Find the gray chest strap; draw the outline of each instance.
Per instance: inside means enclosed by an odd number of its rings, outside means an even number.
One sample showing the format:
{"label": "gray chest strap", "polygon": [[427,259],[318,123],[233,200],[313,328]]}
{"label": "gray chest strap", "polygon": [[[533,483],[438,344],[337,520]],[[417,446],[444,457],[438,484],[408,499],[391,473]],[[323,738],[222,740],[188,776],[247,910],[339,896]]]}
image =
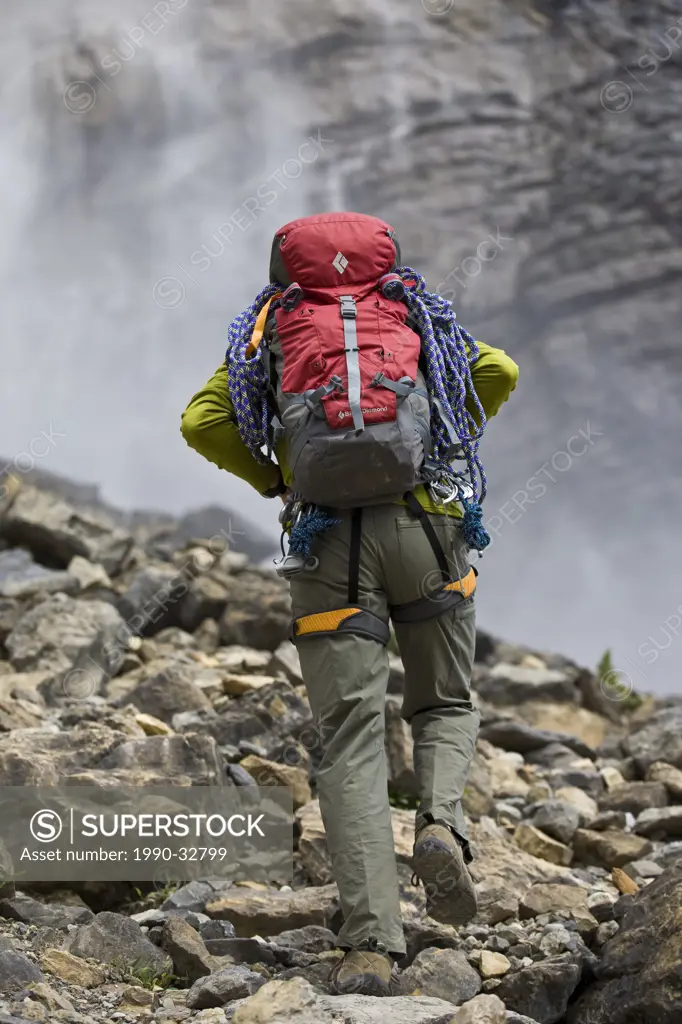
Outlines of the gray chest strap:
{"label": "gray chest strap", "polygon": [[352,296],[341,296],[340,300],[344,331],[344,345],[348,382],[348,399],[355,430],[364,430],[364,421],[361,409],[361,383],[356,319],[357,313],[356,305]]}

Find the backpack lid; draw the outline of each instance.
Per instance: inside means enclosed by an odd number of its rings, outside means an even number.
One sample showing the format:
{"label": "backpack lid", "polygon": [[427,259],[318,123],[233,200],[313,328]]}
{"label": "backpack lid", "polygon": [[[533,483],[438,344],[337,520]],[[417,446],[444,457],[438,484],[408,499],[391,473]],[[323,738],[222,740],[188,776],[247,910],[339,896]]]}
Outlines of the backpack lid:
{"label": "backpack lid", "polygon": [[372,283],[395,268],[400,263],[400,250],[392,227],[381,219],[358,213],[344,212],[319,214],[291,221],[276,232],[272,247],[270,265],[270,282],[287,286],[296,280],[304,289],[335,288],[351,285],[360,286]]}

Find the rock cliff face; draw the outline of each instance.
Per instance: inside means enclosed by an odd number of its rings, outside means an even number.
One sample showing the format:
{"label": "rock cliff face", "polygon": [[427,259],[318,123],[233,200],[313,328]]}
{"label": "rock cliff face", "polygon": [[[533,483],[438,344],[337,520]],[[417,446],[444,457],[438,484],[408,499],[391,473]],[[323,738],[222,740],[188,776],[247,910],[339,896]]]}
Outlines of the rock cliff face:
{"label": "rock cliff face", "polygon": [[482,726],[464,798],[479,905],[475,921],[457,930],[427,918],[422,891],[411,885],[416,783],[409,730],[398,714],[404,677],[401,660],[391,653],[386,742],[407,956],[395,972],[393,997],[331,996],[328,989],[341,915],[315,787],[320,750],[294,647],[286,640],[290,611],[286,585],[225,546],[221,535],[158,548],[142,533],[84,513],[46,492],[25,485],[0,499],[0,787],[73,785],[111,792],[111,786],[290,786],[295,810],[293,883],[209,878],[210,867],[186,884],[171,884],[155,867],[150,882],[12,882],[7,833],[0,837],[0,1024],[60,1020],[82,1024],[227,1024],[416,1024],[677,1024],[682,1013],[680,883],[682,820],[682,705],[629,693],[562,656],[513,645],[479,632],[471,695],[481,708]]}
{"label": "rock cliff face", "polygon": [[[645,623],[621,597],[639,544],[679,560],[682,550],[669,525],[681,498],[682,459],[676,439],[682,429],[678,396],[682,367],[679,325],[682,265],[680,157],[682,145],[676,114],[681,104],[682,6],[679,2],[617,4],[593,0],[557,4],[494,0],[432,3],[407,0],[327,4],[313,10],[303,0],[259,21],[257,45],[312,98],[331,147],[329,175],[317,203],[379,212],[398,227],[404,253],[447,295],[468,327],[511,352],[521,365],[520,387],[502,413],[504,425],[492,425],[486,450],[492,485],[487,508],[497,546],[486,565],[489,616],[516,634],[533,635],[535,621],[552,642],[565,646],[579,635],[580,653],[596,655],[604,630],[617,642],[622,666],[638,684],[672,688],[679,673],[679,654],[645,658],[637,650],[651,635],[664,648],[671,641],[661,624],[680,602],[664,573],[652,568],[653,608]],[[238,56],[254,46],[248,7],[224,19],[225,33],[213,42]],[[509,581],[522,575],[528,584],[509,607]],[[549,623],[537,597],[551,593],[555,615]],[[599,623],[575,607],[583,602],[599,609]],[[576,570],[584,587],[574,588]]]}
{"label": "rock cliff face", "polygon": [[[12,108],[18,125],[30,118],[32,147],[13,168],[25,183],[6,215],[17,260],[7,273],[9,322],[28,355],[13,355],[14,380],[29,387],[39,407],[55,410],[72,436],[92,436],[110,452],[105,469],[96,445],[77,453],[65,442],[54,457],[63,469],[106,482],[119,503],[177,505],[194,486],[221,503],[227,486],[174,441],[179,410],[220,359],[225,319],[263,282],[269,234],[291,216],[326,208],[355,208],[380,214],[397,225],[405,256],[452,299],[462,321],[479,336],[506,348],[522,365],[519,389],[491,429],[484,453],[492,485],[487,508],[495,539],[482,590],[482,603],[494,627],[513,635],[542,638],[593,660],[611,642],[636,683],[671,690],[681,663],[665,625],[681,601],[673,583],[655,565],[680,559],[682,547],[670,523],[682,496],[679,317],[681,272],[679,105],[682,8],[678,0],[617,4],[611,0],[331,0],[326,4],[175,0],[163,20],[131,0],[114,17],[107,5],[93,1],[63,5],[9,6],[4,66],[13,70]],[[631,597],[632,572],[647,558],[647,620]],[[15,415],[17,451],[37,429],[21,404]],[[77,313],[68,331],[55,324],[53,312],[67,293]],[[53,339],[40,382],[32,372],[48,333]],[[312,135],[316,142],[302,162],[298,148]],[[139,413],[121,419],[134,394]],[[41,300],[27,320],[28,294]],[[233,500],[254,501],[237,488]],[[62,96],[80,78],[83,87]]]}

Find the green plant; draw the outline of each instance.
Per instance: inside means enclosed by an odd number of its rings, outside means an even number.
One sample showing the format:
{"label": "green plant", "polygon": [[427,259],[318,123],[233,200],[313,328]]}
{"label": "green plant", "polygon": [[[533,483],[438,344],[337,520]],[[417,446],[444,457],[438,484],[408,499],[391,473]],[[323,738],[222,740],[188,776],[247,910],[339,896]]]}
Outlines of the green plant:
{"label": "green plant", "polygon": [[150,990],[159,988],[166,989],[179,983],[186,984],[188,980],[175,974],[171,971],[163,971],[159,974],[156,969],[141,962],[137,961],[132,964],[122,964],[119,960],[118,964],[121,970],[123,980],[143,987]]}
{"label": "green plant", "polygon": [[398,809],[407,810],[416,810],[419,805],[419,801],[417,797],[396,790],[389,786],[389,801],[392,806]]}
{"label": "green plant", "polygon": [[[612,655],[612,651],[609,647],[604,652],[598,663],[596,672],[601,692],[609,699],[618,703],[624,711],[635,711],[643,702],[643,697],[635,691],[633,685],[622,678],[626,674],[615,668]],[[629,680],[630,676],[625,676]]]}

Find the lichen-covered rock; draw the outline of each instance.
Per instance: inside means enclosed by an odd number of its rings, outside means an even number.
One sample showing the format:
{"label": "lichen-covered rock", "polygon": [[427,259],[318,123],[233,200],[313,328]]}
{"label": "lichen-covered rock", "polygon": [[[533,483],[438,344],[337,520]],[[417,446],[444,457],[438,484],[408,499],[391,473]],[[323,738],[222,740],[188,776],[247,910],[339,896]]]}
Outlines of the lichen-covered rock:
{"label": "lichen-covered rock", "polygon": [[597,981],[588,987],[569,1014],[570,1024],[633,1024],[640,1020],[652,1024],[676,1024],[682,1017],[682,983],[679,966],[682,961],[682,864],[678,863],[632,897],[616,934],[603,945],[602,959],[595,969]]}
{"label": "lichen-covered rock", "polygon": [[621,867],[628,862],[648,855],[653,849],[651,842],[643,837],[616,831],[597,832],[586,829],[578,829],[573,838],[573,847],[576,858],[588,864],[596,864],[606,868]]}
{"label": "lichen-covered rock", "polygon": [[117,643],[125,624],[118,613],[109,603],[97,600],[84,601],[57,592],[24,614],[6,639],[5,643],[13,666],[20,671],[44,670],[54,676],[62,674],[61,696],[83,699],[96,693],[110,670],[109,646]]}
{"label": "lichen-covered rock", "polygon": [[549,957],[505,976],[495,991],[508,1008],[536,1020],[541,1024],[556,1024],[563,1018],[570,998],[579,983],[583,967],[574,954],[568,953]]}
{"label": "lichen-covered rock", "polygon": [[103,964],[109,964],[147,970],[154,976],[160,976],[170,972],[172,966],[170,958],[150,942],[141,931],[140,926],[123,915],[109,912],[102,912],[96,916],[92,922],[81,927],[70,936],[66,947],[68,952],[85,959],[93,959]]}
{"label": "lichen-covered rock", "polygon": [[468,963],[465,953],[460,950],[431,948],[420,953],[410,967],[400,975],[400,991],[405,994],[424,995],[442,999],[455,1005],[463,1003],[477,995],[481,987],[481,980],[477,971]]}
{"label": "lichen-covered rock", "polygon": [[229,920],[234,926],[238,937],[251,937],[257,935],[276,935],[281,931],[286,931],[312,925],[326,926],[336,911],[337,889],[334,885],[284,892],[276,890],[263,891],[244,889],[230,890],[205,905],[205,912],[212,918]]}
{"label": "lichen-covered rock", "polygon": [[188,992],[187,999],[187,1006],[191,1009],[197,1010],[223,1006],[232,1001],[246,998],[254,993],[266,983],[266,978],[241,964],[223,968],[208,976],[199,978]]}

